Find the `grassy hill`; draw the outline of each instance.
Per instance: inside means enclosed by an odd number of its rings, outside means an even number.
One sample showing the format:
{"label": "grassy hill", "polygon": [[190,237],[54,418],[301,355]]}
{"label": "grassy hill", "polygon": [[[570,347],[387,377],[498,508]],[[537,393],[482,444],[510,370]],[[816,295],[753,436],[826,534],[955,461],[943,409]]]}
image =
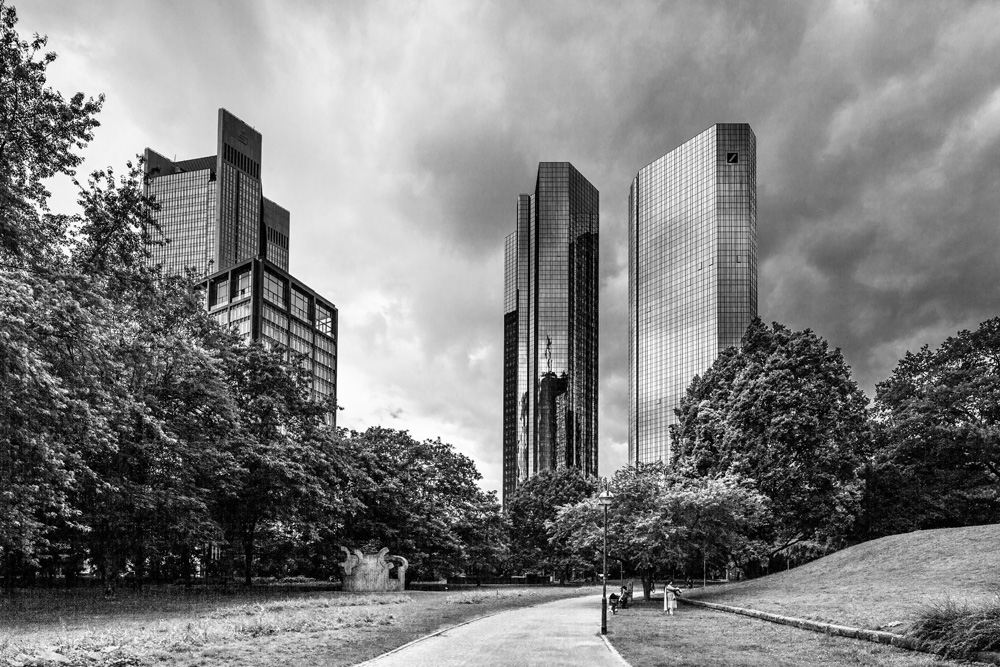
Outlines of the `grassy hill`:
{"label": "grassy hill", "polygon": [[1000,524],[983,526],[920,531],[878,539],[849,548],[793,569],[753,580],[685,592],[689,598],[860,627],[903,632],[916,617],[922,606],[951,598],[960,602],[981,603],[993,600],[1000,592]]}

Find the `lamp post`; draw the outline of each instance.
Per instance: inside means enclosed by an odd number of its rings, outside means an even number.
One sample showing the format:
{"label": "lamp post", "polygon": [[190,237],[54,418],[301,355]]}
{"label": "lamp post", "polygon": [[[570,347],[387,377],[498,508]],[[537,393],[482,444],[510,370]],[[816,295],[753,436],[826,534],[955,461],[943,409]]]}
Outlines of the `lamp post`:
{"label": "lamp post", "polygon": [[608,508],[612,503],[614,496],[606,486],[605,490],[600,493],[598,497],[599,504],[603,507],[604,511],[603,546],[603,575],[602,579],[603,583],[602,602],[601,633],[604,636],[607,632],[607,595],[606,591],[607,587],[607,524]]}

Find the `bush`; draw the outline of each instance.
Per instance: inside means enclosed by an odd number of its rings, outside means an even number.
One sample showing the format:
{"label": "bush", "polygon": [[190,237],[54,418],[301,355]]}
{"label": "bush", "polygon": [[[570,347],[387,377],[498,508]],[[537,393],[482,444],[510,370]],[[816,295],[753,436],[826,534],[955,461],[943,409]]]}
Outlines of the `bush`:
{"label": "bush", "polygon": [[910,635],[922,641],[927,649],[946,658],[972,660],[981,651],[1000,651],[1000,595],[989,604],[976,606],[958,602],[949,597],[938,603],[925,605],[910,631]]}

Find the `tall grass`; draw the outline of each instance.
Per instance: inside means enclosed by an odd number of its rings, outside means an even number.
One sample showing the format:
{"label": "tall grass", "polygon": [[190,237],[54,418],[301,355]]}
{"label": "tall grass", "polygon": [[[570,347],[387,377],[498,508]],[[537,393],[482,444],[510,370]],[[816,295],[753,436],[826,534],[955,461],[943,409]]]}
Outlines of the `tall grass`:
{"label": "tall grass", "polygon": [[53,664],[122,667],[140,662],[140,657],[156,650],[176,652],[183,649],[227,643],[242,638],[257,638],[289,633],[310,633],[351,628],[392,625],[397,616],[383,609],[388,605],[404,605],[412,602],[408,596],[400,595],[333,595],[328,597],[290,598],[225,606],[188,618],[139,621],[121,619],[92,625],[85,628],[69,628],[65,625],[18,632],[16,637],[0,637],[0,665],[18,667]]}
{"label": "tall grass", "polygon": [[992,602],[982,605],[972,605],[949,598],[923,606],[917,619],[911,627],[909,634],[925,643],[928,649],[946,658],[969,660],[974,659],[977,653],[985,651],[1000,651],[1000,596],[995,596]]}

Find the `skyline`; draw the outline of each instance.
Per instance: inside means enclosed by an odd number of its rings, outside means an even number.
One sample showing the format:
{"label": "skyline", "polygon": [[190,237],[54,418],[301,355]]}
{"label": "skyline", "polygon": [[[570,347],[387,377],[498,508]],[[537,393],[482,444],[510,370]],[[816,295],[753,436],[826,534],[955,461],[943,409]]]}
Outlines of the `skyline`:
{"label": "skyline", "polygon": [[[570,161],[601,191],[600,474],[609,475],[627,460],[627,196],[635,172],[716,122],[748,122],[758,137],[759,312],[764,321],[812,329],[842,351],[868,397],[906,351],[933,345],[1000,312],[998,284],[1000,132],[1000,36],[994,34],[1000,7],[992,4],[880,3],[790,3],[606,7],[602,4],[377,4],[93,3],[17,3],[21,36],[43,33],[58,56],[48,83],[65,94],[108,95],[81,177],[108,164],[118,169],[146,147],[199,156],[215,135],[204,119],[224,106],[264,135],[264,188],[291,213],[291,262],[298,277],[336,304],[341,313],[340,424],[354,429],[379,424],[450,442],[477,462],[487,489],[499,490],[502,476],[503,247],[517,199],[540,161]],[[62,185],[51,205],[56,213],[74,211],[69,185]]]}

